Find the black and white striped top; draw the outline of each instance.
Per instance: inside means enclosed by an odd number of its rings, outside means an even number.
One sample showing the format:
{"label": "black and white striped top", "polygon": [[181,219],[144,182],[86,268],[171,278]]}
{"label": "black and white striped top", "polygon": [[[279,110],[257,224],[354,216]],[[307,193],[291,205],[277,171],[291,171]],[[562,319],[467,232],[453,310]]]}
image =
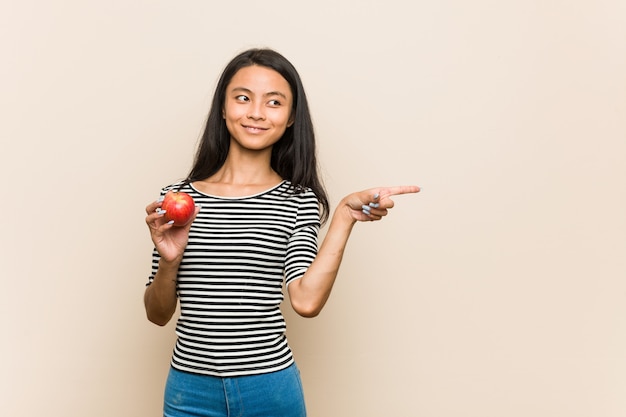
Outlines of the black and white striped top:
{"label": "black and white striped top", "polygon": [[[283,299],[282,286],[302,276],[317,254],[317,238],[320,226],[319,201],[311,190],[297,192],[287,180],[273,188],[252,196],[232,198],[207,195],[187,184],[180,190],[189,193],[202,208],[191,227],[188,244],[178,271],[177,289],[182,311],[176,326],[177,340],[172,357],[172,366],[183,371],[224,377],[264,373],[284,369],[293,363],[293,357],[286,338],[286,324],[279,307]],[[152,282],[158,268],[159,256],[155,249],[148,285]],[[163,194],[181,184],[175,184],[162,190]]]}

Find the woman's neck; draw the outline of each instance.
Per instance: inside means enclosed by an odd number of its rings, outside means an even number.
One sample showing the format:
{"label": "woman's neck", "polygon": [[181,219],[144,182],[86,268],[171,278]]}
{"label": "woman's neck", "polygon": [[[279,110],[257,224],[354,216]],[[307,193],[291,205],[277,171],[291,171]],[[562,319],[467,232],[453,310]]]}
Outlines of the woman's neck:
{"label": "woman's neck", "polygon": [[271,188],[279,184],[283,179],[271,168],[270,161],[271,153],[264,155],[258,153],[252,154],[236,152],[230,152],[224,164],[214,175],[201,181],[193,183],[199,190],[213,195],[230,196],[243,196],[255,194]]}

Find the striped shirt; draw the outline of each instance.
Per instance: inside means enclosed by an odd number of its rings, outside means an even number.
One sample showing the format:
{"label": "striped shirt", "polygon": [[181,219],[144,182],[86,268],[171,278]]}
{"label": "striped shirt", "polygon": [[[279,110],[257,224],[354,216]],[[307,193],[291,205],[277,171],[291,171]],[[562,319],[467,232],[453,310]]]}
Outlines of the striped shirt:
{"label": "striped shirt", "polygon": [[[200,192],[187,183],[180,191],[188,192],[202,208],[191,226],[188,244],[178,271],[177,288],[181,313],[176,326],[177,339],[171,362],[176,369],[195,373],[225,377],[265,373],[284,369],[293,363],[293,357],[286,338],[286,324],[279,307],[283,299],[283,282],[287,285],[294,280],[301,278],[317,254],[317,238],[320,226],[319,201],[310,189],[298,193],[288,180],[271,189],[252,196],[231,198],[213,196]],[[158,268],[159,254],[154,250],[149,285],[153,280]],[[178,188],[180,183],[162,189],[163,196],[168,190]]]}

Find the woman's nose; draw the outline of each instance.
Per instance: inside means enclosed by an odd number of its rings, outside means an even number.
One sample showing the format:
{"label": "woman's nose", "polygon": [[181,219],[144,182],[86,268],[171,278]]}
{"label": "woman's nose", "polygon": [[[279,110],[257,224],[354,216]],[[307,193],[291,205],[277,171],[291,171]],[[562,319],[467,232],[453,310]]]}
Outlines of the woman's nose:
{"label": "woman's nose", "polygon": [[249,108],[249,111],[247,117],[250,119],[257,120],[261,120],[265,119],[264,111],[263,110],[263,106],[260,104],[256,104],[252,103]]}

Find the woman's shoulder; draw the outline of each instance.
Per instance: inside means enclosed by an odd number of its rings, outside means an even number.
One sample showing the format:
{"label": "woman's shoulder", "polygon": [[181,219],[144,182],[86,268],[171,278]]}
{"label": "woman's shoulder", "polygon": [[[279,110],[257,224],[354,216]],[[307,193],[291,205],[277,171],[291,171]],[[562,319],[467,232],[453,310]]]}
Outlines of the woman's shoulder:
{"label": "woman's shoulder", "polygon": [[191,190],[191,188],[188,181],[181,179],[167,185],[161,188],[161,194],[165,194],[169,191],[187,191],[187,192]]}
{"label": "woman's shoulder", "polygon": [[291,197],[299,199],[317,199],[315,194],[311,188],[305,186],[293,184],[290,180],[284,180],[277,189],[281,192],[289,194]]}
{"label": "woman's shoulder", "polygon": [[311,188],[300,186],[294,186],[290,181],[285,181],[280,188],[283,188],[283,195],[282,200],[287,204],[301,213],[305,213],[309,212],[317,215],[319,208],[319,200],[318,198]]}

